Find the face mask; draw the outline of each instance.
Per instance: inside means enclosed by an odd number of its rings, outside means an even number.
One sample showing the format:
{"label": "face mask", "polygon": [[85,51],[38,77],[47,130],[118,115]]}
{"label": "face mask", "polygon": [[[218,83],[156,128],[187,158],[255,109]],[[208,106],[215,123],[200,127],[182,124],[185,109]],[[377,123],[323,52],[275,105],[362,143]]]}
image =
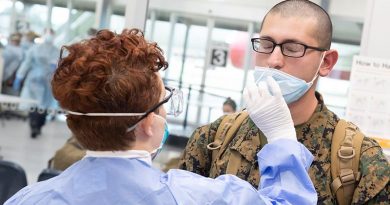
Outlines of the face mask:
{"label": "face mask", "polygon": [[50,34],[45,34],[43,37],[44,42],[47,43],[53,43],[54,39],[54,36]]}
{"label": "face mask", "polygon": [[[168,125],[165,119],[162,117],[158,115],[154,115],[157,117],[163,120],[164,120],[165,124],[164,125],[164,133],[161,141],[159,147],[151,152],[152,161],[159,153],[160,153],[165,143],[169,136],[169,132]],[[127,129],[127,133],[128,132],[132,131],[136,127],[138,123]],[[74,113],[76,112],[71,112]]]}
{"label": "face mask", "polygon": [[319,69],[322,63],[323,59],[325,55],[323,54],[315,75],[311,81],[307,82],[294,76],[288,74],[277,69],[264,67],[255,67],[254,77],[256,84],[261,83],[259,82],[266,81],[267,76],[271,76],[279,85],[283,95],[283,97],[287,104],[294,102],[301,98],[309,89],[312,85],[315,79],[317,78]]}
{"label": "face mask", "polygon": [[[161,117],[165,122],[164,129],[164,136],[163,134],[162,140],[158,148],[154,150],[151,152],[152,160],[161,152],[164,145],[169,136],[168,124],[167,123],[165,119]],[[156,115],[159,117],[161,116]]]}
{"label": "face mask", "polygon": [[[161,152],[164,145],[169,136],[169,132],[168,125],[165,119],[162,117],[158,115],[154,115],[165,121],[164,128],[164,133],[161,141],[159,147],[151,152],[152,161],[160,152]],[[132,131],[136,127],[138,123],[127,129],[127,133],[128,132]],[[74,113],[76,112],[71,112]]]}

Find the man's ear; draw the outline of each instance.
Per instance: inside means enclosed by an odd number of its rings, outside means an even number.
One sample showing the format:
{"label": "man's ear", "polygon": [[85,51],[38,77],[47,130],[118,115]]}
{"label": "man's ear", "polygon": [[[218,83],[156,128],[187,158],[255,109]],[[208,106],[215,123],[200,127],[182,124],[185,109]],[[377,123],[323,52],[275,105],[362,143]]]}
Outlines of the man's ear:
{"label": "man's ear", "polygon": [[139,126],[142,131],[145,135],[150,137],[154,135],[152,127],[154,122],[154,113],[152,113],[154,112],[150,113],[140,122]]}
{"label": "man's ear", "polygon": [[325,55],[322,64],[319,70],[319,75],[322,77],[324,77],[328,75],[332,70],[338,59],[338,52],[335,50],[331,49],[327,51],[326,50]]}

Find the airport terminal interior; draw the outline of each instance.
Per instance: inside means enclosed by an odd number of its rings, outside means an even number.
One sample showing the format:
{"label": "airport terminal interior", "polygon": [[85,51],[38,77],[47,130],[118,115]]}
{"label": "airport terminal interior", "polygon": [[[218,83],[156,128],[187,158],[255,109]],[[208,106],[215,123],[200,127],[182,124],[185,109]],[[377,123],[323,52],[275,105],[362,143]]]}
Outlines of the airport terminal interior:
{"label": "airport terminal interior", "polygon": [[[107,29],[119,33],[126,28],[140,28],[148,41],[158,42],[170,67],[161,73],[164,84],[181,89],[183,96],[181,104],[182,112],[179,116],[168,116],[167,120],[170,132],[170,136],[162,151],[153,162],[157,168],[166,169],[170,160],[179,157],[193,131],[198,127],[214,121],[226,113],[223,109],[224,102],[229,98],[236,103],[236,112],[244,109],[243,91],[246,86],[254,81],[255,53],[252,49],[251,38],[259,37],[260,21],[271,7],[280,0],[43,0],[0,0],[0,54],[17,34],[21,34],[19,41],[26,41],[27,34],[32,35],[35,45],[44,42],[44,34],[49,27],[54,33],[53,45],[57,49],[92,37],[101,29]],[[383,0],[312,0],[328,12],[333,22],[333,34],[331,48],[338,50],[339,58],[331,73],[327,76],[319,79],[316,90],[322,94],[326,106],[340,117],[354,122],[364,133],[378,140],[388,158],[390,158],[390,96],[388,90],[390,86],[390,54],[388,50],[390,43],[390,28],[382,25],[389,23],[383,19],[390,19],[389,9],[390,3]],[[66,116],[55,100],[46,112],[46,123],[38,133],[30,129],[28,116],[36,100],[24,98],[4,81],[3,60],[0,56],[0,79],[3,78],[0,99],[0,159],[16,163],[23,168],[26,174],[28,184],[36,183],[41,172],[50,166],[49,161],[72,135],[66,124]]]}

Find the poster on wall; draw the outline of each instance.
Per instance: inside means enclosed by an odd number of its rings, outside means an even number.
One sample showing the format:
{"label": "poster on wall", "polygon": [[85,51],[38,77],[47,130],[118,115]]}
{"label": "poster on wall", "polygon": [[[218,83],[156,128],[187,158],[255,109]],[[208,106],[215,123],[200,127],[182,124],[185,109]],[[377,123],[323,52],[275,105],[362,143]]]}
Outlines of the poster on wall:
{"label": "poster on wall", "polygon": [[360,56],[354,56],[351,73],[349,93],[346,112],[346,118],[357,125],[366,135],[374,138],[378,141],[388,154],[390,150],[390,59],[383,59]]}

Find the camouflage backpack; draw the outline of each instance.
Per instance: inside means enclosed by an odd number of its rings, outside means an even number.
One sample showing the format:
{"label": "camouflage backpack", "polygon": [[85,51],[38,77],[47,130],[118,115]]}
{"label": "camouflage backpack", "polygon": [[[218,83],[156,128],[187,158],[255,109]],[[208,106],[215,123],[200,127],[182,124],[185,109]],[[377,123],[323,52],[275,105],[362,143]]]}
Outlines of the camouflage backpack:
{"label": "camouflage backpack", "polygon": [[[333,136],[331,148],[331,172],[333,180],[331,185],[333,194],[336,196],[338,204],[343,205],[351,204],[352,199],[357,182],[360,180],[360,173],[358,169],[360,157],[360,151],[363,139],[363,135],[353,123],[343,120],[339,120]],[[207,148],[212,151],[212,159],[211,164],[213,165],[210,171],[212,173],[216,167],[220,166],[222,162],[220,160],[221,156],[228,146],[243,122],[248,116],[248,112],[244,111],[228,115],[223,118],[218,128],[213,142],[207,145]],[[236,175],[243,159],[240,153],[230,149],[231,153],[227,166],[226,173]],[[259,142],[261,148],[267,143],[267,141],[264,135],[260,135]]]}

